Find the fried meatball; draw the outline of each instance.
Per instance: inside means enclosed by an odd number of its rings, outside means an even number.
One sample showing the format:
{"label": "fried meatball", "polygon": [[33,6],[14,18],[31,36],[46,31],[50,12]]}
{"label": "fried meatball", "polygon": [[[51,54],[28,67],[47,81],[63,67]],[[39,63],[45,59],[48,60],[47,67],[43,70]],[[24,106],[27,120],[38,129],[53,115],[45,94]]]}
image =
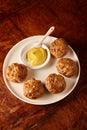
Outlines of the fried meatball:
{"label": "fried meatball", "polygon": [[66,85],[66,83],[64,77],[60,75],[54,74],[50,74],[46,79],[46,87],[49,92],[55,94],[55,93],[59,93],[63,91],[65,89]]}
{"label": "fried meatball", "polygon": [[57,58],[63,57],[68,51],[68,44],[63,38],[59,38],[57,39],[51,43],[50,48],[50,50],[51,54]]}
{"label": "fried meatball", "polygon": [[13,63],[6,68],[6,72],[5,75],[6,73],[6,78],[10,81],[20,83],[21,82],[26,78],[27,74],[27,67],[25,65],[16,63]]}
{"label": "fried meatball", "polygon": [[67,77],[69,77],[74,76],[77,72],[77,66],[76,62],[69,58],[61,58],[57,63],[56,68],[57,66],[57,70],[60,71],[58,72]]}
{"label": "fried meatball", "polygon": [[43,94],[45,90],[43,85],[41,81],[40,80],[36,80],[33,78],[24,83],[24,89],[23,87],[24,95],[28,98],[33,99],[40,98],[38,97],[42,96],[42,94]]}

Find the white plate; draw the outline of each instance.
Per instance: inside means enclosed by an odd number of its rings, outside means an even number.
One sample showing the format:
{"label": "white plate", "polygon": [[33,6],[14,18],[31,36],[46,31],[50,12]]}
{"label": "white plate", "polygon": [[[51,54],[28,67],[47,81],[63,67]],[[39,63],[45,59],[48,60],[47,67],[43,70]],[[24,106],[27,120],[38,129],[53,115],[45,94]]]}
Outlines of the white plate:
{"label": "white plate", "polygon": [[[6,85],[13,95],[14,95],[19,99],[27,103],[40,105],[44,105],[54,103],[58,101],[59,101],[64,98],[71,93],[76,86],[80,76],[80,65],[79,60],[76,54],[73,49],[69,46],[69,50],[67,54],[63,57],[67,57],[72,59],[78,63],[78,67],[79,71],[78,70],[78,75],[70,78],[65,77],[66,83],[66,88],[63,92],[56,94],[50,94],[46,92],[43,96],[37,99],[34,99],[34,100],[26,98],[23,94],[23,84],[25,83],[13,83],[8,81],[5,76],[5,73],[7,66],[11,64],[16,62],[18,63],[22,63],[20,58],[20,54],[21,50],[22,49],[26,46],[29,45],[29,48],[33,46],[34,44],[39,42],[42,39],[43,35],[38,35],[40,36],[33,36],[25,39],[21,41],[11,48],[11,49],[8,53],[4,61],[3,66],[3,77]],[[48,65],[43,68],[35,70],[31,69],[29,73],[29,80],[32,77],[36,78],[38,81],[38,79],[42,81],[44,83],[46,78],[50,73],[54,73],[58,74],[58,72],[56,68],[56,63],[58,59],[52,57],[51,60]],[[51,42],[52,42],[57,38],[49,36],[48,36],[44,42],[49,46]]]}

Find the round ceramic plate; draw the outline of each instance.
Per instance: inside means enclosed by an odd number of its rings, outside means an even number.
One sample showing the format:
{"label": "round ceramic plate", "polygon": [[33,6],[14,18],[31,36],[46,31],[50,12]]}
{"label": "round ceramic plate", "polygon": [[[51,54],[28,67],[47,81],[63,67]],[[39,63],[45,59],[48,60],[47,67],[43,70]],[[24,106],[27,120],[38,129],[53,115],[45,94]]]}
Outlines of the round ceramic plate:
{"label": "round ceramic plate", "polygon": [[[76,86],[80,76],[80,65],[79,60],[76,54],[73,49],[69,46],[69,50],[65,56],[63,57],[67,57],[72,59],[77,62],[78,66],[78,74],[75,76],[69,78],[65,77],[64,76],[66,83],[66,87],[64,91],[60,93],[55,94],[51,94],[47,92],[46,91],[44,95],[43,93],[43,96],[37,99],[33,99],[33,100],[28,98],[24,96],[23,92],[23,88],[24,82],[22,83],[16,83],[10,82],[6,79],[5,74],[5,73],[7,66],[13,63],[22,63],[22,59],[21,61],[20,56],[21,50],[27,46],[30,48],[36,44],[34,43],[37,43],[42,39],[43,35],[38,35],[40,36],[33,36],[25,39],[21,41],[11,48],[11,49],[8,53],[4,61],[3,66],[3,77],[6,85],[13,95],[14,95],[19,99],[27,103],[40,105],[44,105],[54,103],[58,101],[59,101],[64,98],[71,93]],[[40,69],[30,69],[29,71],[29,75],[28,75],[26,80],[27,80],[33,77],[38,80],[41,80],[44,84],[46,78],[49,74],[54,73],[59,74],[59,73],[56,68],[56,63],[59,59],[52,57],[49,63],[44,67]],[[49,36],[44,40],[45,45],[46,43],[48,47],[49,46],[51,42],[52,42],[57,38]]]}

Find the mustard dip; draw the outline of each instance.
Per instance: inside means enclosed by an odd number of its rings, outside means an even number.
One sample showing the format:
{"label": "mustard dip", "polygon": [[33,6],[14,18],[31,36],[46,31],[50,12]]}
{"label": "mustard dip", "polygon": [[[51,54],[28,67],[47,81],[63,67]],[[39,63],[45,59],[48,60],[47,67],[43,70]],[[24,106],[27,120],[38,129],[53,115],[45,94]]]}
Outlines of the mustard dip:
{"label": "mustard dip", "polygon": [[31,65],[36,66],[40,65],[44,63],[47,57],[47,53],[45,49],[40,47],[41,48],[31,48],[31,49],[27,51],[26,57],[28,61],[29,61]]}

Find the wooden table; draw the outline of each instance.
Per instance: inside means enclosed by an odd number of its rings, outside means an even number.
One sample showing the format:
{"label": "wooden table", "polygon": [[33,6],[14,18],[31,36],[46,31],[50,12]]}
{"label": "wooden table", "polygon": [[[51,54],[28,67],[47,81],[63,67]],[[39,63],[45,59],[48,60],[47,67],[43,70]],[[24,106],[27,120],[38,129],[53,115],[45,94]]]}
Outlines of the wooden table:
{"label": "wooden table", "polygon": [[[56,130],[87,130],[87,44],[87,0],[41,0],[43,1],[37,0],[0,0],[0,130],[51,130],[49,129]],[[2,72],[3,62],[5,57],[8,52],[15,44],[21,40],[30,36],[37,35],[43,35],[49,28],[49,27],[53,25],[57,28],[55,30],[52,34],[52,36],[64,38],[71,46],[74,49],[78,56],[80,61],[81,67],[81,74],[80,79],[76,87],[73,92],[64,99],[56,103],[48,105],[40,105],[42,106],[36,105],[28,104],[18,99],[13,95],[11,93],[7,88],[3,80]]]}

